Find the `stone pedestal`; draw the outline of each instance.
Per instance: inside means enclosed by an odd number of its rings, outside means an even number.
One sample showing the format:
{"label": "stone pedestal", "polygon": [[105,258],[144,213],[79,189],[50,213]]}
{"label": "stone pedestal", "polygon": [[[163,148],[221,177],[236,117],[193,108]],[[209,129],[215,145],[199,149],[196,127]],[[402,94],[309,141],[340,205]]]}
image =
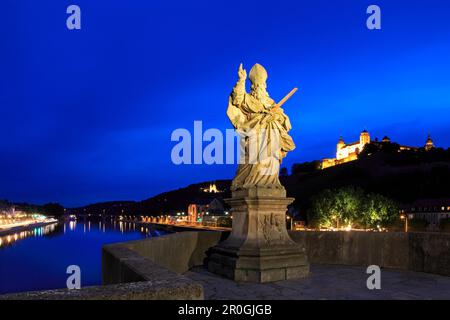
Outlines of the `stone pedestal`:
{"label": "stone pedestal", "polygon": [[304,248],[302,248],[289,237],[286,227],[286,214],[287,206],[295,199],[286,197],[285,189],[252,188],[254,189],[235,191],[232,198],[225,201],[231,205],[233,213],[233,226],[232,231],[228,239],[209,250],[208,255],[208,270],[236,281],[255,282],[259,283],[301,278],[309,275],[309,266]]}

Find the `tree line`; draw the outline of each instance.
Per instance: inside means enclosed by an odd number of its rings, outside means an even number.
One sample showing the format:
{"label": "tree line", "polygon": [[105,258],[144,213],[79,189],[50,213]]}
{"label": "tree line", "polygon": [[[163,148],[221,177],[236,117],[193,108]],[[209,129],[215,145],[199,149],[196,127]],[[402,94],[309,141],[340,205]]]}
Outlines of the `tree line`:
{"label": "tree line", "polygon": [[397,202],[385,196],[374,193],[365,193],[363,189],[357,187],[350,186],[340,188],[324,190],[313,197],[311,202],[311,206],[308,211],[308,217],[309,225],[313,227],[332,228],[343,228],[348,227],[365,229],[369,229],[387,227],[391,225],[399,219],[399,206]]}

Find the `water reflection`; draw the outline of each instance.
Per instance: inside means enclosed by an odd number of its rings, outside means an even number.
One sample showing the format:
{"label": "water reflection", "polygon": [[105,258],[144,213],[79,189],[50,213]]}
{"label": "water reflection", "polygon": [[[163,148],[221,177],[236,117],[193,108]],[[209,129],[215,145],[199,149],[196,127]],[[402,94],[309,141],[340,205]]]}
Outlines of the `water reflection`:
{"label": "water reflection", "polygon": [[[39,227],[24,231],[14,233],[0,237],[0,248],[13,245],[15,242],[32,237],[46,237],[55,236],[61,234],[65,234],[69,232],[74,232],[77,230],[77,226],[81,225],[83,229],[83,233],[86,234],[92,232],[92,231],[105,233],[108,231],[117,231],[123,234],[126,232],[140,232],[144,238],[157,236],[161,235],[161,232],[155,229],[136,225],[139,223],[118,221],[113,219],[109,220],[102,219],[98,221],[94,221],[83,219],[79,222],[76,220],[69,221],[64,223],[55,223],[50,225]],[[92,226],[92,222],[98,226],[97,228]]]}
{"label": "water reflection", "polygon": [[[64,288],[67,280],[67,266],[75,264],[82,268],[82,286],[95,285],[101,284],[102,252],[102,247],[108,244],[159,236],[166,232],[157,230],[152,227],[138,223],[112,220],[108,218],[91,218],[62,222],[0,237],[0,294],[4,293]],[[1,263],[5,261],[9,263]]]}
{"label": "water reflection", "polygon": [[4,236],[0,237],[0,248],[13,245],[15,242],[29,237],[42,237],[54,232],[57,228],[58,222],[53,224],[36,228],[29,230],[19,232]]}

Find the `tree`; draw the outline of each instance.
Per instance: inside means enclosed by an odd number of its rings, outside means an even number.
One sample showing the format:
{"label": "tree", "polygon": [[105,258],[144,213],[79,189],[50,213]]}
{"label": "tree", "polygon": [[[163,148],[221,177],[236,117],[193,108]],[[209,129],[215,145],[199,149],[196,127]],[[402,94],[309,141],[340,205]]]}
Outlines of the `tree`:
{"label": "tree", "polygon": [[6,210],[10,208],[11,207],[11,203],[9,201],[5,200],[0,200],[0,210]]}
{"label": "tree", "polygon": [[396,143],[388,142],[372,142],[365,145],[364,148],[358,156],[358,159],[362,159],[377,153],[381,152],[385,154],[397,154],[400,150],[400,145]]}
{"label": "tree", "polygon": [[362,189],[351,186],[349,187],[345,187],[335,190],[335,197],[337,205],[337,210],[341,212],[340,214],[342,223],[346,226],[353,225],[357,221],[364,204],[364,193]]}
{"label": "tree", "polygon": [[317,227],[324,227],[329,228],[334,227],[338,228],[340,224],[344,217],[344,212],[341,207],[342,207],[337,198],[334,190],[327,189],[317,195],[313,198],[312,205],[308,215],[309,217],[310,224]]}
{"label": "tree", "polygon": [[321,161],[313,161],[311,162],[297,163],[292,165],[292,170],[291,168],[292,174],[293,175],[298,175],[302,173],[306,173],[313,172],[319,170],[320,170],[321,165]]}
{"label": "tree", "polygon": [[47,203],[49,204],[45,204],[42,206],[42,210],[45,215],[58,217],[63,215],[64,213],[64,207],[62,206],[58,203]]}
{"label": "tree", "polygon": [[371,193],[365,197],[363,213],[361,221],[361,225],[366,228],[374,228],[378,226],[386,226],[391,224],[394,220],[398,218],[399,209],[398,204],[394,201],[384,196],[377,194]]}
{"label": "tree", "polygon": [[359,159],[367,158],[369,156],[373,154],[378,153],[381,149],[381,148],[380,144],[376,143],[369,143],[364,146],[363,150],[359,153],[358,158]]}
{"label": "tree", "polygon": [[370,194],[366,195],[362,189],[350,186],[341,188],[324,190],[313,198],[311,207],[309,211],[309,220],[313,226],[317,226],[329,228],[340,228],[349,226],[353,227],[372,228],[379,226],[385,226],[389,224],[398,217],[398,206],[393,200],[378,194]]}

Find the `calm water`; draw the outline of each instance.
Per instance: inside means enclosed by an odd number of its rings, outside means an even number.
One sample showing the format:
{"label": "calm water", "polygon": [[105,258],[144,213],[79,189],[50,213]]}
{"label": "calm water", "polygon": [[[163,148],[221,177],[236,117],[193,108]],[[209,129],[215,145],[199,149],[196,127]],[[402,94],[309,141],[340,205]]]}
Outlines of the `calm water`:
{"label": "calm water", "polygon": [[78,265],[81,269],[81,286],[101,284],[101,249],[103,245],[107,244],[158,236],[164,232],[152,229],[139,228],[133,223],[115,222],[109,219],[105,221],[99,220],[81,220],[48,226],[0,238],[0,294],[4,293],[61,288],[65,288],[68,275],[65,271],[69,265]]}

